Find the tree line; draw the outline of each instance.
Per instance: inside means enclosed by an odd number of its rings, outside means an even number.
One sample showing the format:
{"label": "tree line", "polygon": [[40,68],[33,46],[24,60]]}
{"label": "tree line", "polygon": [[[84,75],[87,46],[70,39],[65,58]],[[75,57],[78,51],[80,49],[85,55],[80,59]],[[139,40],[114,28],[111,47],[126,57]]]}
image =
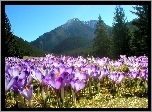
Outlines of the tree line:
{"label": "tree line", "polygon": [[115,59],[119,58],[120,55],[135,56],[147,55],[148,57],[148,6],[146,5],[138,5],[134,7],[135,12],[131,11],[131,13],[136,15],[138,18],[133,20],[132,23],[133,27],[134,25],[134,30],[131,30],[127,25],[127,23],[125,15],[123,8],[119,5],[117,5],[115,9],[113,21],[112,35],[109,36],[107,29],[103,24],[105,24],[104,23],[100,15],[99,14],[98,21],[96,27],[95,33],[95,37],[93,40],[93,42],[94,56],[99,57],[109,57]]}

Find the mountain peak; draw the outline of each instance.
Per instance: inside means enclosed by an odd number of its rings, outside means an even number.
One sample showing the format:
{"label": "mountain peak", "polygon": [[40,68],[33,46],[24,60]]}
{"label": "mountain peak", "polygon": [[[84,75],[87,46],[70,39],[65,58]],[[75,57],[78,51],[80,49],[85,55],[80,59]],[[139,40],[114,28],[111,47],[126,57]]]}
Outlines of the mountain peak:
{"label": "mountain peak", "polygon": [[74,19],[69,19],[72,21],[81,21],[77,18],[72,18]]}
{"label": "mountain peak", "polygon": [[76,22],[82,22],[77,18],[74,18],[70,19],[62,26],[66,28],[67,27],[72,24]]}
{"label": "mountain peak", "polygon": [[74,22],[79,22],[89,26],[93,28],[95,28],[96,25],[98,20],[94,20],[86,21],[82,21],[77,18],[74,18],[70,19],[63,25],[67,27],[68,26]]}
{"label": "mountain peak", "polygon": [[76,21],[81,21],[77,18],[74,18],[69,20],[66,22],[69,23]]}
{"label": "mountain peak", "polygon": [[93,28],[95,28],[96,24],[97,24],[98,20],[91,20],[89,21],[84,21],[83,23],[88,25]]}

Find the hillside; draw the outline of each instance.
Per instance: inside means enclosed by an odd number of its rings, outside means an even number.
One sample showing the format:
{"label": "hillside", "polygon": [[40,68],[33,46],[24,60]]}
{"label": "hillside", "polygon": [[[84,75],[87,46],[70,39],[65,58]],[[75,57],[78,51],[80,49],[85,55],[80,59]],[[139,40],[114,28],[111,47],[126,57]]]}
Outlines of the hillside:
{"label": "hillside", "polygon": [[32,45],[28,42],[23,40],[23,39],[18,37],[14,35],[14,37],[18,46],[19,46],[19,51],[21,56],[22,55],[21,57],[26,56],[36,56],[34,57],[39,56],[43,56],[48,53],[50,53],[42,50],[43,49],[39,49]]}
{"label": "hillside", "polygon": [[64,40],[56,45],[53,50],[53,53],[60,54],[64,53],[64,51],[69,52],[76,49],[80,49],[81,47],[81,49],[87,46],[92,46],[92,39],[85,38],[85,37],[76,36],[74,37],[70,37]]}

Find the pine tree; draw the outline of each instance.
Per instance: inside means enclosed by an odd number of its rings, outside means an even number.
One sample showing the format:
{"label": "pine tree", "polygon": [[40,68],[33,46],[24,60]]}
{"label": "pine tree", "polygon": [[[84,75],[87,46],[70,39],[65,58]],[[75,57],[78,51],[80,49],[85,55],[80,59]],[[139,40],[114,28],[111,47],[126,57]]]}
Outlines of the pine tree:
{"label": "pine tree", "polygon": [[94,37],[93,42],[94,55],[100,57],[109,57],[110,55],[110,50],[109,52],[110,48],[109,45],[110,45],[109,41],[110,43],[109,38],[107,28],[106,28],[104,23],[100,15],[99,15],[98,19],[99,19],[97,23],[95,33],[94,31],[95,35],[95,39]]}
{"label": "pine tree", "polygon": [[119,58],[119,57],[121,54],[126,55],[130,55],[130,44],[129,44],[131,36],[131,33],[128,27],[127,26],[126,21],[125,14],[122,7],[119,4],[117,7],[116,5],[115,11],[114,15],[115,14],[113,25],[113,28],[112,32],[114,48],[114,56],[115,58]]}
{"label": "pine tree", "polygon": [[9,20],[5,12],[5,55],[6,57],[15,56],[19,56],[19,47],[16,42],[16,40],[11,30],[11,25]]}
{"label": "pine tree", "polygon": [[146,5],[138,5],[133,8],[137,11],[136,12],[130,11],[134,14],[137,15],[138,18],[131,23],[135,26],[136,26],[136,30],[134,32],[134,38],[132,40],[132,46],[134,47],[133,51],[134,50],[133,52],[137,53],[135,54],[139,56],[140,55],[148,55],[148,6]]}

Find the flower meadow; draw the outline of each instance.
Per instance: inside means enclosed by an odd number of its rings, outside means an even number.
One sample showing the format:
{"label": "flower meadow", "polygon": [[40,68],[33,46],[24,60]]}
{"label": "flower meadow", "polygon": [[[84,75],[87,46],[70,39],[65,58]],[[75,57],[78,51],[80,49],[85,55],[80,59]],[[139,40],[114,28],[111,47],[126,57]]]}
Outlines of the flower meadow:
{"label": "flower meadow", "polygon": [[[90,107],[94,106],[93,101],[87,105],[86,103],[93,99],[103,103],[104,104],[97,107],[108,107],[104,103],[114,99],[121,98],[129,99],[133,97],[144,98],[148,99],[148,57],[142,56],[137,57],[135,56],[127,57],[121,54],[119,59],[114,61],[107,57],[99,58],[89,57],[85,58],[81,56],[76,57],[66,56],[54,56],[53,54],[49,54],[44,57],[38,57],[30,59],[21,59],[14,57],[6,57],[5,60],[5,107],[8,108],[67,108],[86,107]],[[102,95],[102,99],[98,98],[98,96]],[[98,106],[98,103],[94,104]]]}

